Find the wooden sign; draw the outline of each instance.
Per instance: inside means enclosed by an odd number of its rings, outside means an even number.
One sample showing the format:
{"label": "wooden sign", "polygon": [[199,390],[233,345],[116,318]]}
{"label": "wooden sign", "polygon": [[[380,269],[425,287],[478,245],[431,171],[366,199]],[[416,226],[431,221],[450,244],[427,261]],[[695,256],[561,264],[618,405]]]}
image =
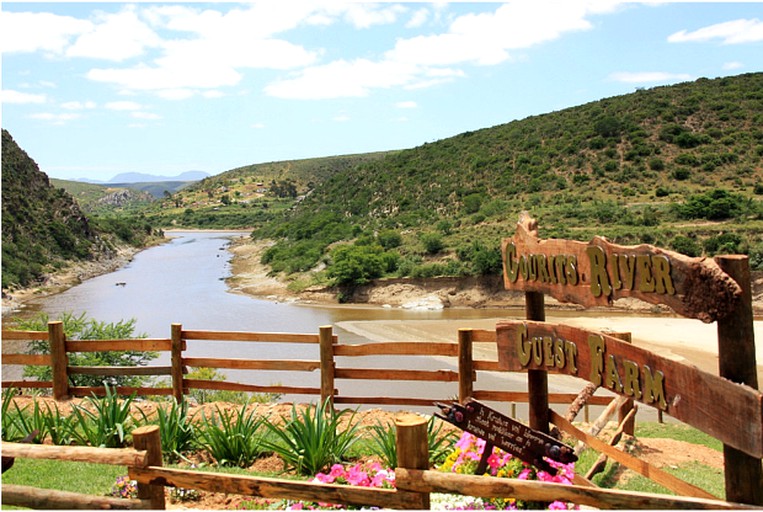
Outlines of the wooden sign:
{"label": "wooden sign", "polygon": [[440,418],[484,440],[487,444],[482,458],[486,460],[485,454],[492,450],[492,446],[496,446],[526,462],[553,475],[557,472],[543,457],[549,458],[558,462],[567,463],[576,461],[577,457],[569,446],[546,434],[535,430],[475,400],[469,400],[462,405],[455,403],[450,405],[438,404],[444,414],[435,414]]}
{"label": "wooden sign", "polygon": [[520,219],[514,237],[502,241],[504,287],[508,290],[514,290],[546,293],[561,301],[577,303],[587,307],[610,305],[618,298],[633,297],[652,304],[665,304],[681,315],[709,323],[725,316],[736,307],[742,292],[738,284],[720,268],[714,260],[707,258],[693,258],[649,245],[623,246],[611,243],[603,237],[596,237],[589,243],[554,239],[540,240],[537,235],[537,224],[525,214]]}
{"label": "wooden sign", "polygon": [[508,371],[540,370],[576,376],[617,393],[662,410],[674,417],[719,439],[724,443],[758,458],[763,457],[763,394],[754,389],[702,371],[693,366],[665,358],[605,334],[568,326],[526,321],[501,321],[496,326],[499,368]]}

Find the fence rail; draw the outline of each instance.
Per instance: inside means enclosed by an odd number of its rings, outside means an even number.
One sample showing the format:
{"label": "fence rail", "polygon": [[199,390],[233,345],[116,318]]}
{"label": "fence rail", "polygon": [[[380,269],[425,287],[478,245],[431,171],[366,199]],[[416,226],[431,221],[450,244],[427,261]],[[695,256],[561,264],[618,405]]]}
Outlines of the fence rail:
{"label": "fence rail", "polygon": [[[119,394],[173,396],[178,401],[192,390],[211,390],[317,396],[344,404],[395,405],[415,407],[430,406],[433,402],[450,400],[454,395],[431,398],[420,396],[353,396],[343,391],[353,389],[352,381],[402,381],[458,384],[458,399],[470,397],[487,401],[521,403],[528,402],[528,392],[474,389],[479,372],[502,372],[496,360],[477,359],[473,358],[473,346],[479,344],[496,346],[495,330],[461,329],[455,342],[421,342],[407,341],[342,344],[330,326],[321,327],[316,334],[227,331],[183,330],[181,324],[172,324],[170,338],[72,341],[66,339],[60,322],[49,322],[48,331],[3,331],[3,339],[23,341],[48,341],[51,354],[2,354],[2,364],[51,366],[53,377],[52,381],[3,380],[2,388],[52,388],[55,399],[75,396],[102,395],[104,388],[72,385],[70,377],[77,375],[116,376],[152,376],[169,378],[169,385],[152,387],[116,387]],[[213,343],[222,342],[303,344],[317,347],[320,355],[314,359],[256,359],[186,356],[189,344],[200,342]],[[270,371],[318,373],[319,385],[258,385],[240,382],[207,380],[187,377],[189,367],[264,372]],[[127,366],[76,366],[70,364],[69,354],[76,352],[103,352],[124,350],[170,352],[170,365]],[[364,357],[404,356],[410,368],[363,368]],[[549,403],[570,404],[578,395],[570,393],[551,393]],[[422,362],[441,357],[444,362],[440,369],[415,369]],[[593,396],[588,403],[592,405],[606,405],[611,400],[611,396]],[[361,364],[350,365],[351,358]]]}

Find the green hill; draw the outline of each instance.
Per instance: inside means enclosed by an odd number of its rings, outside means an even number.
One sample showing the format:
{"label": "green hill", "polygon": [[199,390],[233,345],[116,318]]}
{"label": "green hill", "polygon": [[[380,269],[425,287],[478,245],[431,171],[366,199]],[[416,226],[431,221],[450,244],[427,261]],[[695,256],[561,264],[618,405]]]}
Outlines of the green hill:
{"label": "green hill", "polygon": [[385,158],[390,152],[316,158],[256,164],[237,168],[196,182],[172,194],[165,194],[164,199],[151,207],[146,213],[157,223],[164,226],[198,228],[246,228],[259,227],[281,217],[283,213],[308,194],[320,183],[337,173],[350,172],[359,166]]}
{"label": "green hill", "polygon": [[[542,236],[586,240],[598,233],[622,243],[653,243],[693,255],[732,252],[750,253],[755,269],[763,266],[759,195],[763,193],[763,73],[654,88],[468,133],[397,153],[330,176],[290,213],[286,221],[267,225],[254,235],[280,240],[264,257],[277,271],[294,272],[311,270],[338,241],[353,241],[353,248],[332,253],[326,274],[334,283],[356,282],[381,275],[431,276],[494,273],[500,269],[499,240],[512,234],[520,211],[529,210],[539,221]],[[373,254],[384,254],[393,262],[374,262],[369,273],[357,268]],[[351,268],[336,271],[337,257]]]}
{"label": "green hill", "polygon": [[110,185],[95,184],[51,178],[49,183],[58,188],[62,188],[74,198],[85,212],[92,213],[127,212],[143,209],[154,200],[154,196],[148,192],[143,191],[139,188],[125,185]]}
{"label": "green hill", "polygon": [[77,202],[64,189],[52,186],[47,176],[40,171],[36,163],[16,143],[8,131],[2,129],[2,284],[3,290],[12,286],[27,286],[42,278],[45,274],[74,261],[108,256],[116,244],[128,243],[138,246],[143,245],[154,232],[145,219],[128,217],[112,218],[87,217]]}
{"label": "green hill", "polygon": [[7,130],[2,130],[2,279],[3,287],[13,284],[25,285],[41,275],[46,266],[65,259],[85,258],[91,256],[96,240],[96,233],[75,201],[64,191],[51,186],[47,176],[41,172],[36,164],[15,142]]}

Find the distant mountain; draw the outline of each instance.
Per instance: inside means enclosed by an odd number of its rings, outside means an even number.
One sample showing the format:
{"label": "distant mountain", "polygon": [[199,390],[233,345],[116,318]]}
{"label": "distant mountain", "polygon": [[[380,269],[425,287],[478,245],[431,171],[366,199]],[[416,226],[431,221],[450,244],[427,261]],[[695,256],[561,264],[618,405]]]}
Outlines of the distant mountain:
{"label": "distant mountain", "polygon": [[113,184],[160,182],[189,181],[198,181],[211,176],[207,173],[202,171],[188,171],[172,177],[133,172],[117,174],[106,183]]}

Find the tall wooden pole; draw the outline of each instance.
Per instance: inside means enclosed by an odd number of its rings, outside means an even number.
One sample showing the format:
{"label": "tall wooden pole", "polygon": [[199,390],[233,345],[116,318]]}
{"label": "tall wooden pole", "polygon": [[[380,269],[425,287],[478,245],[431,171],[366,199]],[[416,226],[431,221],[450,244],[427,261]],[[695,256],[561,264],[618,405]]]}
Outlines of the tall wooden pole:
{"label": "tall wooden pole", "polygon": [[176,323],[171,325],[171,375],[174,401],[179,404],[183,401],[184,395],[183,383],[184,375],[182,360],[183,343],[182,336],[182,325]]}
{"label": "tall wooden pole", "polygon": [[459,383],[459,402],[463,404],[473,395],[473,358],[472,329],[461,328],[458,332],[458,349]]}
{"label": "tall wooden pole", "polygon": [[[742,288],[742,297],[736,309],[726,317],[718,321],[717,329],[718,333],[719,366],[720,376],[741,384],[757,389],[758,385],[753,322],[751,280],[748,257],[739,255],[715,257],[717,262],[723,271],[732,277]],[[724,462],[726,499],[733,502],[763,505],[763,474],[761,460],[724,444]]]}
{"label": "tall wooden pole", "polygon": [[328,399],[332,408],[334,404],[335,366],[333,344],[333,330],[332,326],[320,326],[319,331],[320,354],[321,370],[321,403],[325,404]]}
{"label": "tall wooden pole", "polygon": [[63,322],[59,321],[53,321],[48,323],[48,334],[50,347],[52,374],[53,397],[57,400],[65,400],[69,398],[68,367],[68,355],[66,351],[66,336],[64,332]]}
{"label": "tall wooden pole", "polygon": [[[529,420],[530,427],[534,429],[545,433],[549,433],[549,420],[548,379],[547,372],[542,370],[528,370]],[[541,292],[525,292],[526,316],[527,320],[538,321],[545,321],[545,307],[544,294]]]}

